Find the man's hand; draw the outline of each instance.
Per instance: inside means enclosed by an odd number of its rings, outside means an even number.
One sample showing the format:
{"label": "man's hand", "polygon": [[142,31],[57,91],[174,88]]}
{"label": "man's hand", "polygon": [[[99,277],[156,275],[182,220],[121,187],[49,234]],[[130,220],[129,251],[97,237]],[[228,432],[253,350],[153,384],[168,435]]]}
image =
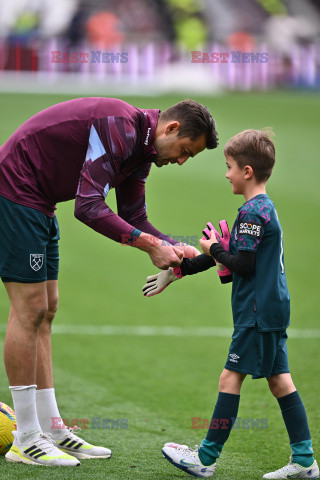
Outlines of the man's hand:
{"label": "man's hand", "polygon": [[142,232],[141,234],[135,242],[134,246],[148,253],[152,262],[157,268],[165,270],[171,267],[177,267],[181,264],[183,257],[183,251],[180,247],[176,246],[168,245],[163,245],[161,240],[151,235]]}
{"label": "man's hand", "polygon": [[153,296],[162,292],[168,285],[182,277],[181,271],[179,267],[173,268],[170,267],[169,269],[161,271],[161,272],[155,275],[147,277],[147,282],[145,286],[144,284],[143,291],[143,295],[149,297]]}
{"label": "man's hand", "polygon": [[173,246],[161,246],[161,245],[157,247],[153,247],[149,254],[150,258],[152,262],[157,268],[165,270],[171,267],[178,267],[181,263],[183,259],[183,251],[177,247]]}

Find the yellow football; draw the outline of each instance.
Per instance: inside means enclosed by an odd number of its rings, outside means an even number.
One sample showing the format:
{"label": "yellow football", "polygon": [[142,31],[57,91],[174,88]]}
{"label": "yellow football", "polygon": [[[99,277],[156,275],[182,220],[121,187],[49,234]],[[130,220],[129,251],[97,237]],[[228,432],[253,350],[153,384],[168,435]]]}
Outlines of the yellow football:
{"label": "yellow football", "polygon": [[12,431],[16,429],[16,419],[14,411],[7,405],[1,402],[0,403],[0,455],[4,455],[11,447],[13,440],[13,436]]}

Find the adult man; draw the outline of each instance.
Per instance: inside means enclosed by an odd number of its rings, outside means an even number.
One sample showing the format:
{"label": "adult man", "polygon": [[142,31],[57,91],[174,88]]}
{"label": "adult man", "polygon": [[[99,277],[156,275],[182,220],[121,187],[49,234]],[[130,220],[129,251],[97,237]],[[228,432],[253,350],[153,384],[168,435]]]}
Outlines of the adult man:
{"label": "adult man", "polygon": [[[160,232],[148,222],[145,204],[145,182],[153,162],[159,167],[172,163],[182,164],[205,148],[217,148],[217,136],[214,122],[207,108],[191,100],[180,102],[162,113],[157,110],[140,110],[120,100],[101,98],[82,98],[56,105],[41,112],[24,123],[0,149],[0,274],[8,293],[11,305],[4,350],[5,364],[17,419],[17,430],[12,448],[5,457],[9,461],[33,464],[74,466],[80,463],[76,458],[108,458],[112,454],[109,449],[90,445],[66,428],[52,429],[52,418],[60,417],[53,387],[50,331],[52,321],[58,305],[58,247],[59,231],[54,211],[56,203],[75,198],[75,216],[96,231],[118,242],[128,243],[148,253],[153,263],[161,269],[179,265],[183,255],[191,257],[199,254],[196,249],[187,245],[176,247],[174,241]],[[106,205],[105,199],[111,187],[116,189],[118,216]]]}

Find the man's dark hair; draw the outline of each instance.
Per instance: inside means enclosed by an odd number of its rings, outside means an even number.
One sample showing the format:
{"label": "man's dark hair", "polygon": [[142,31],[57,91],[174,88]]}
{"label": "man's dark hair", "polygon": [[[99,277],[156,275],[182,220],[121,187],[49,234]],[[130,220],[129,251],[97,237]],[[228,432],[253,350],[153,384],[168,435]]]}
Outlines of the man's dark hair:
{"label": "man's dark hair", "polygon": [[186,99],[170,107],[166,110],[160,113],[160,121],[178,121],[180,124],[180,130],[178,136],[183,137],[187,137],[194,141],[204,134],[206,138],[206,149],[213,149],[218,147],[218,135],[215,128],[215,121],[210,113],[209,109],[196,101],[190,99]]}

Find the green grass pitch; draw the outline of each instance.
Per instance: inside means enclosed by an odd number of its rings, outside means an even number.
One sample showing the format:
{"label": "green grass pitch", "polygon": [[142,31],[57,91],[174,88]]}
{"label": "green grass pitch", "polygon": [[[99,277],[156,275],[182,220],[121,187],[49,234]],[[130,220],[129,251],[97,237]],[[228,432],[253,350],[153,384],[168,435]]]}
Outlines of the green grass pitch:
{"label": "green grass pitch", "polygon": [[[203,336],[189,336],[190,329],[204,327],[231,328],[230,284],[222,287],[214,270],[177,282],[160,295],[147,300],[140,292],[146,276],[157,272],[146,255],[139,251],[118,245],[94,232],[73,218],[73,202],[59,205],[57,211],[61,232],[60,308],[55,321],[57,333],[52,336],[56,393],[62,416],[68,419],[79,418],[128,419],[128,429],[86,429],[81,432],[86,440],[112,448],[113,456],[108,460],[84,461],[78,469],[45,469],[6,464],[4,457],[0,457],[0,479],[107,479],[168,480],[190,477],[163,460],[160,449],[165,441],[191,444],[200,444],[207,431],[192,429],[191,416],[210,419],[217,395],[219,375],[224,365],[230,340],[227,336]],[[199,236],[207,220],[216,222],[225,217],[231,226],[243,198],[233,196],[226,180],[223,146],[229,137],[246,128],[274,127],[277,155],[277,163],[267,191],[276,205],[283,229],[287,278],[292,300],[292,324],[289,330],[289,359],[293,378],[306,406],[316,455],[320,447],[318,402],[320,394],[319,371],[320,360],[319,345],[319,209],[320,205],[319,128],[320,95],[308,92],[276,92],[220,95],[215,97],[192,97],[207,104],[216,119],[221,145],[216,151],[205,151],[182,167],[175,165],[152,170],[147,186],[147,201],[150,220],[159,228],[171,235]],[[268,429],[234,429],[224,449],[215,474],[216,479],[259,479],[266,472],[287,464],[290,452],[287,435],[277,403],[268,391],[266,381],[247,378],[243,387],[239,413],[241,419],[268,419]],[[43,108],[72,97],[51,95],[0,94],[0,140],[1,144],[26,119]],[[163,109],[184,97],[177,96],[124,98],[138,107]],[[180,327],[183,335],[134,335],[135,331],[128,327],[140,327]],[[1,352],[9,304],[3,285],[0,292]],[[3,363],[0,362],[0,400],[12,405]],[[99,330],[101,326],[115,327],[110,334]],[[108,201],[115,208],[114,194],[110,192]]]}

